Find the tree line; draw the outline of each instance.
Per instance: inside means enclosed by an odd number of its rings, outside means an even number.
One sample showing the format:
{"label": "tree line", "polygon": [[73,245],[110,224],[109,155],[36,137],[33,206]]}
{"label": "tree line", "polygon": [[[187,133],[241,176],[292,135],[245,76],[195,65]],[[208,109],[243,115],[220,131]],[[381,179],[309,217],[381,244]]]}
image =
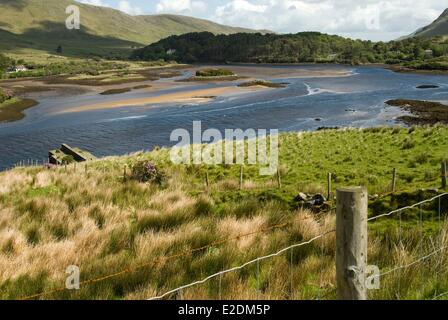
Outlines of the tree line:
{"label": "tree line", "polygon": [[323,34],[318,32],[306,32],[294,34],[249,34],[243,33],[228,35],[217,35],[207,32],[191,33],[178,36],[172,36],[133,52],[131,58],[141,60],[173,60],[184,63],[210,62],[215,63],[235,62],[254,63],[284,63],[329,62],[354,64],[375,63],[385,63],[392,64],[431,61],[436,64],[448,54],[448,42],[440,38],[430,39],[412,38],[399,41],[383,42],[376,42],[350,39],[339,36]]}

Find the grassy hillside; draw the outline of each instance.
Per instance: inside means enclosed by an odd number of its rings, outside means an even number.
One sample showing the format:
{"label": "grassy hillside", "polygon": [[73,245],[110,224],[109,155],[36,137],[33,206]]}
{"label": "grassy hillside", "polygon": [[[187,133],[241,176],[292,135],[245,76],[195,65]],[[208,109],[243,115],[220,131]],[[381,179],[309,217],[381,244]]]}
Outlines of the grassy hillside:
{"label": "grassy hillside", "polygon": [[[371,194],[389,191],[393,167],[398,169],[398,194],[371,198],[370,212],[372,216],[431,197],[438,191],[418,191],[439,186],[439,163],[448,157],[448,127],[434,128],[349,130],[283,134],[280,139],[282,189],[278,189],[276,177],[259,177],[257,167],[246,166],[243,190],[239,188],[239,166],[173,166],[169,160],[169,149],[120,157],[112,157],[88,163],[87,172],[84,166],[50,169],[37,167],[16,169],[0,174],[0,299],[11,299],[34,295],[46,291],[57,291],[35,298],[46,299],[145,299],[214,273],[311,238],[335,227],[334,211],[318,214],[299,209],[293,199],[300,192],[324,192],[327,171],[333,173],[335,187],[366,184]],[[188,299],[331,299],[335,299],[334,233],[314,243],[260,263],[259,272],[256,264],[169,297]],[[383,271],[413,261],[438,245],[447,245],[448,226],[436,219],[437,206],[431,203],[422,207],[421,223],[419,210],[409,210],[399,217],[383,218],[370,224],[369,263],[379,265]],[[371,292],[371,298],[394,299],[430,299],[448,290],[448,252],[444,251],[428,260],[382,278],[380,290]],[[162,174],[156,183],[142,183],[129,178],[123,180],[123,168],[125,164],[130,168],[141,160],[151,160]],[[82,285],[79,291],[58,290],[64,287],[67,265],[80,266]],[[443,216],[448,213],[448,199],[442,201]],[[208,170],[210,186],[205,186],[205,175]]]}
{"label": "grassy hillside", "polygon": [[[133,48],[142,46],[157,41],[170,35],[201,31],[208,31],[218,34],[226,34],[238,32],[253,32],[250,30],[225,26],[199,19],[181,16],[169,15],[147,16],[131,16],[114,9],[81,4],[72,0],[9,0],[0,2],[0,50],[14,53],[26,51],[30,49],[54,53],[58,45],[62,45],[65,55],[89,55],[94,54],[107,55],[122,55],[128,52]],[[65,21],[68,16],[65,12],[66,7],[72,4],[79,6],[81,14],[81,30],[66,30]]]}
{"label": "grassy hillside", "polygon": [[413,34],[410,36],[417,37],[437,37],[439,36],[444,37],[448,37],[448,9],[446,9],[441,15],[441,16],[432,23],[429,25],[418,30]]}

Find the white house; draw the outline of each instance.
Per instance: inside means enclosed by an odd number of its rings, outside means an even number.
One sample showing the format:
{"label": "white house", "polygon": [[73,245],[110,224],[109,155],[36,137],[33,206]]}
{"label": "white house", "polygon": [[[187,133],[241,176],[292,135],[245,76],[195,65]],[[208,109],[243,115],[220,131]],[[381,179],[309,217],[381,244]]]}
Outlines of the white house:
{"label": "white house", "polygon": [[26,71],[29,69],[26,66],[22,65],[19,65],[12,67],[8,69],[8,73],[14,73],[19,72]]}

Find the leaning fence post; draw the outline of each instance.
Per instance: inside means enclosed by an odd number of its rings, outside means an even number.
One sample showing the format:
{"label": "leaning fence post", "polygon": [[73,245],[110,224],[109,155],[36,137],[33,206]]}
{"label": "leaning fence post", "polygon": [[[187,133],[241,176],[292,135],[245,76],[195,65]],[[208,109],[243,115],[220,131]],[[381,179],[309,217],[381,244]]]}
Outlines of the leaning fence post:
{"label": "leaning fence post", "polygon": [[365,273],[367,262],[367,245],[368,237],[367,233],[368,205],[368,196],[366,188],[362,187],[351,187],[337,190],[336,244],[337,248],[336,253],[336,264],[337,286],[338,298],[341,300],[367,300],[367,292],[365,284],[366,280]]}
{"label": "leaning fence post", "polygon": [[445,161],[442,162],[441,170],[442,188],[442,189],[446,189],[447,187],[447,162]]}
{"label": "leaning fence post", "polygon": [[396,186],[397,170],[395,167],[393,170],[392,185],[392,193],[395,193],[396,191]]}
{"label": "leaning fence post", "polygon": [[207,189],[209,186],[209,173],[207,169],[205,178],[206,182],[205,180],[206,184]]}
{"label": "leaning fence post", "polygon": [[328,201],[331,201],[331,197],[332,183],[332,173],[328,173],[327,178],[327,197]]}

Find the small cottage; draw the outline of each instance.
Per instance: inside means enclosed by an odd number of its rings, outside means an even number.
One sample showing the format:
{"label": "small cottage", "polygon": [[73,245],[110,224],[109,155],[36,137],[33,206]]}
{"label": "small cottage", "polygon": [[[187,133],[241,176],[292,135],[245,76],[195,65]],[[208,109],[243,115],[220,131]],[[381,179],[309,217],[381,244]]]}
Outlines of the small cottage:
{"label": "small cottage", "polygon": [[16,65],[18,66],[14,66],[8,69],[8,72],[11,73],[21,72],[28,71],[28,68],[26,66],[22,65]]}

